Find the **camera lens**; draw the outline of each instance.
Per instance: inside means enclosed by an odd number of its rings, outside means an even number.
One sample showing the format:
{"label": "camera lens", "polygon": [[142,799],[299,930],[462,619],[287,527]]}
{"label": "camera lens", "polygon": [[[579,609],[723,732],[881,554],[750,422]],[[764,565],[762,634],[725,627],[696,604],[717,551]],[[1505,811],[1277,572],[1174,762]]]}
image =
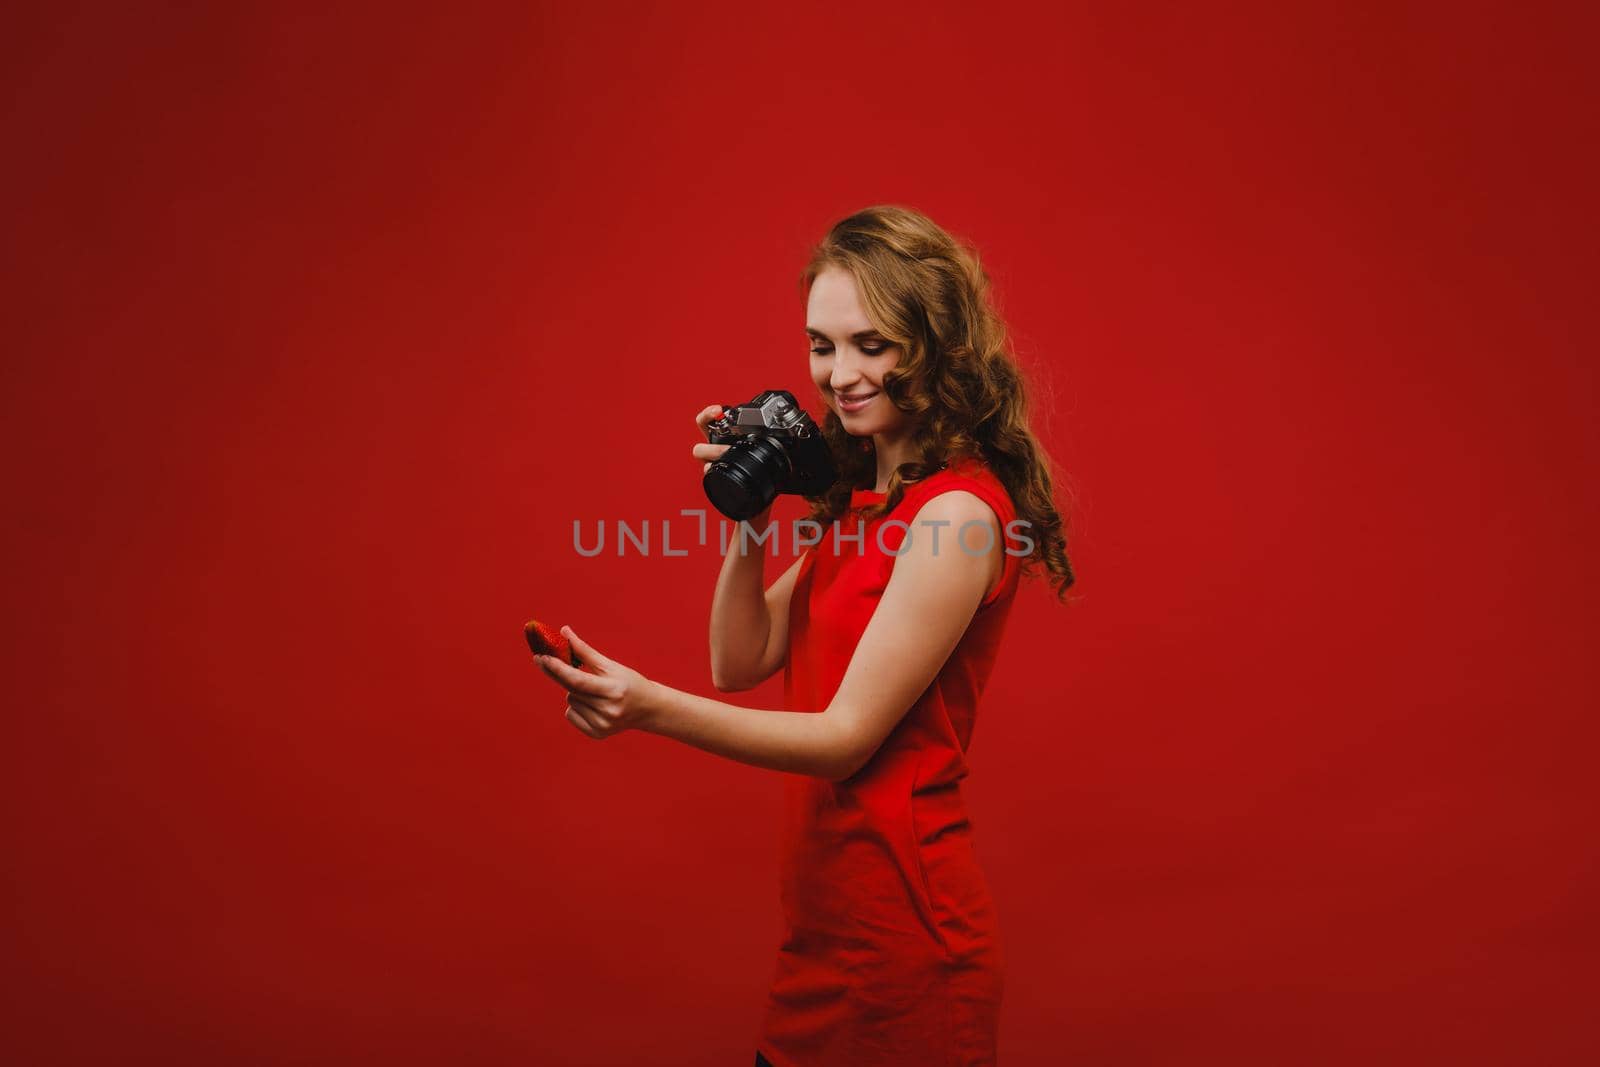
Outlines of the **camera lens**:
{"label": "camera lens", "polygon": [[788,469],[788,460],[781,446],[770,437],[758,436],[735,443],[713,464],[702,480],[705,492],[718,511],[729,518],[739,521],[755,516],[776,498],[779,482]]}

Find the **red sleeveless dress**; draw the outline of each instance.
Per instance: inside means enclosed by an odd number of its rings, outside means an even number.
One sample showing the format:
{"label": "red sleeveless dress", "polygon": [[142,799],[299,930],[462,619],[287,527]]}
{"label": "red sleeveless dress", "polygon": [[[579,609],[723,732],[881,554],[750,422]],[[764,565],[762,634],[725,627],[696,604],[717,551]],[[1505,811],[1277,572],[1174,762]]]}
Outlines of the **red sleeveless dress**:
{"label": "red sleeveless dress", "polygon": [[[1021,557],[1006,552],[1001,580],[986,596],[941,671],[865,765],[845,782],[792,774],[785,776],[785,812],[780,851],[780,893],[784,925],[757,1047],[776,1067],[962,1067],[995,1063],[1004,967],[996,911],[975,851],[974,830],[960,791],[979,698],[988,679],[1019,580]],[[869,523],[859,519],[864,538],[856,544],[857,515],[840,520],[837,552],[832,528],[807,552],[791,598],[785,694],[787,710],[820,712],[828,706],[889,578],[895,556],[919,507],[936,494],[961,488],[988,502],[999,520],[1001,545],[1020,552],[1028,543],[1005,529],[1016,515],[1004,486],[983,463],[967,458],[910,486],[892,514]],[[939,552],[957,551],[954,526],[938,528]],[[885,494],[857,489],[851,507],[878,502]],[[970,528],[966,543],[974,553],[985,544],[984,534]],[[934,528],[915,527],[912,537],[930,536]]]}

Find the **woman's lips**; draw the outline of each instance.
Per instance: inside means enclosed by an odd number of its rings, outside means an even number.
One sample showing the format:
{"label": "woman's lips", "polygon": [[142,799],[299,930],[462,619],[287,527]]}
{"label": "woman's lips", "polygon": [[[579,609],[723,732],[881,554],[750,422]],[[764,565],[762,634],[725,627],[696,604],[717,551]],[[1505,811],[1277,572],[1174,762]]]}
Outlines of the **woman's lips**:
{"label": "woman's lips", "polygon": [[875,392],[859,400],[853,402],[847,400],[841,396],[837,397],[841,410],[851,412],[859,411],[872,401],[879,394]]}

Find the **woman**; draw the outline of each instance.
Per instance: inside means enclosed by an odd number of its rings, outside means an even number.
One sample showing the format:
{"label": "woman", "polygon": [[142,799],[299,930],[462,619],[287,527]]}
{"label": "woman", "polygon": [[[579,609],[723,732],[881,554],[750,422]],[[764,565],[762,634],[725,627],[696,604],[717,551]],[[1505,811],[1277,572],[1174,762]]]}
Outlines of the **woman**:
{"label": "woman", "polygon": [[[929,219],[909,209],[878,205],[835,223],[802,273],[811,376],[827,409],[822,428],[841,472],[833,488],[811,502],[811,517],[829,532],[763,592],[762,551],[727,553],[717,584],[710,631],[712,677],[719,692],[749,689],[784,667],[786,711],[760,713],[665,687],[602,655],[565,627],[563,632],[592,674],[545,656],[540,666],[568,691],[567,719],[597,740],[630,728],[655,732],[748,764],[789,772],[780,867],[785,926],[758,1043],[757,1065],[993,1064],[1004,973],[998,925],[960,790],[976,712],[1024,566],[1047,568],[1060,596],[1073,582],[1046,459],[1027,426],[1025,393],[978,258]],[[696,443],[692,454],[708,466],[726,447]],[[722,409],[712,405],[695,417],[701,431]],[[765,529],[771,508],[748,522]]]}

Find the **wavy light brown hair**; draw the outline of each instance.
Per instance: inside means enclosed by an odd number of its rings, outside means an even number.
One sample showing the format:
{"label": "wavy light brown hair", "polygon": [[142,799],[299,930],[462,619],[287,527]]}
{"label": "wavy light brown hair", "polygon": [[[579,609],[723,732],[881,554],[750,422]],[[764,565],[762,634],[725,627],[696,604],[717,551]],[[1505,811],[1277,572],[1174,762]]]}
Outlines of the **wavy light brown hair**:
{"label": "wavy light brown hair", "polygon": [[[1019,519],[1026,520],[1035,550],[1021,561],[1024,575],[1046,568],[1059,600],[1076,580],[1067,555],[1064,522],[1055,505],[1050,460],[1028,427],[1028,389],[1008,345],[1006,326],[991,302],[989,277],[975,250],[914,209],[878,204],[837,221],[814,250],[799,279],[802,302],[816,277],[827,267],[840,267],[852,275],[874,329],[901,348],[900,361],[883,375],[882,388],[889,400],[912,419],[915,459],[892,471],[884,501],[855,512],[868,518],[882,516],[899,504],[907,487],[959,458],[976,457],[986,463],[1008,490]],[[873,439],[848,435],[835,411],[828,409],[821,425],[841,476],[822,496],[809,498],[811,519],[827,524],[848,514],[852,489],[873,487],[877,476]]]}

